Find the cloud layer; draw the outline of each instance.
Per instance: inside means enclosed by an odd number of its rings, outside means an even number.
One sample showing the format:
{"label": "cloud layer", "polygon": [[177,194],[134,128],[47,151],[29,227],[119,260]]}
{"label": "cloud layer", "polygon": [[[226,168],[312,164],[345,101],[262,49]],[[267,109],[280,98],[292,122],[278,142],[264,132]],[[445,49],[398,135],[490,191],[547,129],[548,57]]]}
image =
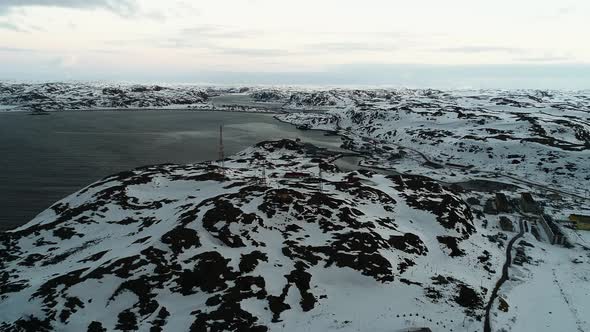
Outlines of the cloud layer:
{"label": "cloud layer", "polygon": [[22,7],[56,7],[82,9],[95,9],[99,8],[108,10],[122,14],[131,14],[136,7],[135,0],[2,0],[0,3],[0,14],[9,12],[12,9]]}
{"label": "cloud layer", "polygon": [[[500,0],[490,1],[454,0],[453,7],[440,0],[423,0],[416,2],[401,0],[367,0],[363,2],[334,0],[300,0],[290,3],[273,0],[218,0],[212,1],[168,0],[0,0],[0,73],[12,72],[15,78],[26,73],[47,73],[47,77],[100,78],[115,78],[113,74],[121,74],[120,79],[161,78],[167,80],[201,80],[199,73],[216,73],[211,79],[245,77],[262,80],[272,73],[300,82],[303,78],[284,73],[304,73],[314,81],[315,73],[328,73],[321,77],[322,82],[353,82],[355,76],[368,77],[376,83],[382,78],[393,84],[392,77],[399,81],[413,74],[427,76],[432,66],[440,66],[439,77],[457,77],[457,72],[445,70],[454,66],[464,71],[474,68],[498,68],[493,65],[539,65],[526,72],[532,75],[543,66],[590,65],[590,45],[583,42],[590,33],[587,21],[590,10],[590,0]],[[355,72],[330,69],[340,65],[350,69],[362,64],[364,69]],[[371,66],[399,65],[401,70],[382,67],[374,73]],[[492,72],[475,71],[479,76],[493,78]]]}

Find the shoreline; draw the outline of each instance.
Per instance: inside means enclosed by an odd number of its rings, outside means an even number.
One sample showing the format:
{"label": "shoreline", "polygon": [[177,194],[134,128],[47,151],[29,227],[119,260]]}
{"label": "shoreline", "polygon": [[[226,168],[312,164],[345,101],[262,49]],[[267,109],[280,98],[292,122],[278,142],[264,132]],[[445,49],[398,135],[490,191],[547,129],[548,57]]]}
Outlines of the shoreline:
{"label": "shoreline", "polygon": [[[28,180],[16,181],[5,179],[5,198],[0,205],[6,204],[7,211],[0,215],[0,232],[9,230],[24,224],[58,200],[96,180],[115,173],[148,165],[157,165],[163,163],[183,164],[215,160],[214,147],[202,150],[194,142],[199,142],[204,138],[207,146],[217,144],[217,131],[211,140],[208,133],[203,136],[164,135],[165,139],[161,144],[169,144],[174,152],[164,153],[163,158],[155,158],[153,153],[139,141],[150,141],[152,138],[142,138],[131,142],[133,162],[123,162],[115,157],[116,153],[100,150],[96,152],[109,161],[109,166],[92,158],[88,162],[96,166],[90,173],[74,171],[80,166],[73,167],[79,162],[59,153],[43,153],[32,158],[52,162],[57,156],[67,169],[74,172],[66,177],[69,181],[64,185],[53,180],[39,180],[36,184]],[[232,153],[234,145],[239,151],[266,140],[284,138],[294,139],[299,136],[303,140],[338,153],[342,153],[340,137],[326,137],[323,133],[300,131],[293,125],[276,120],[272,113],[236,112],[242,114],[232,114],[219,110],[199,110],[183,109],[160,113],[160,109],[150,110],[139,109],[137,114],[129,113],[135,111],[127,109],[122,112],[110,109],[84,114],[84,110],[61,111],[53,117],[45,116],[40,119],[30,118],[27,111],[12,112],[13,116],[8,115],[0,116],[2,124],[7,126],[11,123],[22,124],[26,130],[34,132],[48,132],[58,128],[68,128],[79,121],[64,121],[64,125],[54,126],[62,122],[62,118],[72,116],[76,119],[85,119],[83,123],[94,123],[94,119],[104,119],[97,124],[98,128],[106,128],[102,123],[112,123],[112,118],[133,119],[149,118],[146,123],[152,123],[156,128],[165,127],[170,130],[184,132],[187,126],[182,124],[187,119],[196,119],[190,130],[208,130],[207,126],[203,126],[198,119],[203,119],[211,123],[224,123],[231,126],[236,126],[236,139],[232,141],[230,133],[228,145]],[[25,188],[37,190],[40,181],[45,186],[56,188],[44,190],[50,194],[45,193],[46,198],[39,198],[35,195],[28,197],[21,197],[7,194]],[[45,179],[49,177],[37,166],[31,166],[34,178]],[[248,121],[268,123],[269,127],[264,126],[261,131],[251,126],[241,127]],[[84,144],[73,143],[66,145],[65,150],[76,152]],[[6,168],[7,174],[21,174],[22,170],[16,171],[14,163],[9,163]],[[82,140],[94,147],[96,140],[90,136],[83,136]],[[13,153],[10,144],[4,144],[5,153]],[[37,146],[46,146],[47,140],[43,139]],[[61,176],[61,172],[50,167],[52,172]],[[25,141],[23,148],[30,149]],[[185,144],[185,148],[180,148],[178,144]],[[182,151],[191,151],[188,156]],[[19,126],[9,125],[16,130]],[[140,154],[132,151],[145,151]],[[197,153],[194,157],[190,156],[193,152]],[[120,151],[129,151],[126,147]],[[34,204],[25,203],[31,200]],[[16,216],[25,213],[24,217]],[[133,129],[138,125],[130,125]],[[158,120],[161,116],[163,123]]]}
{"label": "shoreline", "polygon": [[16,110],[0,110],[0,114],[19,113],[26,113],[28,112],[32,114],[38,113],[45,114],[60,113],[83,112],[130,112],[153,111],[160,111],[205,112],[216,112],[239,113],[271,114],[278,114],[285,113],[277,110],[261,111],[263,110],[238,110],[216,109],[212,109],[208,108],[206,109],[184,108],[95,108],[97,109],[92,108],[88,109],[69,109],[46,111],[36,112],[29,110],[18,109]]}

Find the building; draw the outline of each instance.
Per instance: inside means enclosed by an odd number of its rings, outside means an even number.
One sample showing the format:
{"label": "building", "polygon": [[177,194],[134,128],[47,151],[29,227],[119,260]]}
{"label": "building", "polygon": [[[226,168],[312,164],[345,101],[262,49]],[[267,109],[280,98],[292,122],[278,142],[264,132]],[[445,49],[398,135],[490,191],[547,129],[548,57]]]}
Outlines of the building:
{"label": "building", "polygon": [[491,214],[496,215],[498,214],[498,212],[495,205],[494,200],[490,198],[489,200],[488,198],[484,204],[484,207],[483,212],[487,214]]}
{"label": "building", "polygon": [[499,220],[499,223],[502,230],[505,231],[514,232],[514,226],[511,220],[508,218],[504,216],[501,216]]}
{"label": "building", "polygon": [[542,213],[542,209],[538,204],[533,198],[531,194],[527,192],[521,194],[521,198],[520,202],[521,208],[524,212],[529,213],[533,213],[537,214]]}
{"label": "building", "polygon": [[590,216],[586,215],[572,214],[569,216],[569,220],[576,226],[576,229],[581,230],[590,230]]}
{"label": "building", "polygon": [[505,194],[501,193],[496,193],[495,197],[495,201],[496,209],[499,213],[510,213],[512,212],[512,208]]}

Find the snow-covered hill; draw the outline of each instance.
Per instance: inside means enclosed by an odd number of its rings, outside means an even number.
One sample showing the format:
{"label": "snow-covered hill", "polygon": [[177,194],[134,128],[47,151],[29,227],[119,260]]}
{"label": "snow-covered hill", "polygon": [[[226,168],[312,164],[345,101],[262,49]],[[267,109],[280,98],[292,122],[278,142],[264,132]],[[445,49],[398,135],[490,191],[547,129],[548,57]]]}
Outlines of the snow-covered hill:
{"label": "snow-covered hill", "polygon": [[[556,186],[583,196],[590,184],[590,97],[587,93],[532,91],[450,91],[421,90],[363,91],[335,90],[320,92],[337,98],[347,106],[332,107],[326,111],[310,113],[292,113],[279,115],[278,119],[306,128],[339,131],[351,140],[350,147],[364,151],[376,150],[374,165],[387,168],[393,167],[398,171],[431,176],[440,180],[455,181],[475,177],[496,177],[500,174],[536,183],[545,186]],[[401,150],[413,158],[396,158]],[[436,165],[449,166],[442,170]]]}
{"label": "snow-covered hill", "polygon": [[[480,331],[485,306],[501,273],[507,242],[515,233],[499,231],[498,216],[481,212],[486,195],[478,192],[453,191],[423,176],[388,176],[367,171],[343,172],[330,162],[338,156],[297,142],[285,140],[261,143],[225,161],[223,171],[217,163],[150,166],[110,176],[87,187],[57,203],[23,227],[0,235],[0,331],[102,331],[106,330],[199,331],[332,331],[389,331],[412,327],[428,327],[435,331]],[[536,240],[530,232],[517,245],[521,281],[511,287],[524,284],[525,294],[553,288],[526,283],[546,274],[563,264],[569,280],[562,293],[568,304],[580,305],[580,293],[575,290],[583,284],[590,260],[578,250],[558,248]],[[520,321],[517,317],[525,311],[525,322],[535,316],[518,299],[503,295],[499,311],[510,315],[493,318],[494,323],[509,328]],[[588,322],[572,318],[568,326],[588,327]],[[574,318],[586,313],[582,306]],[[518,215],[503,213],[515,221]],[[566,313],[556,313],[556,317],[568,317]],[[543,263],[550,257],[550,267]]]}
{"label": "snow-covered hill", "polygon": [[[504,254],[496,239],[492,243],[471,209],[457,194],[422,176],[388,176],[365,172],[342,172],[311,148],[292,141],[264,142],[225,161],[224,173],[216,164],[168,165],[146,167],[108,177],[60,201],[21,228],[0,235],[0,330],[41,330],[72,331],[128,330],[297,331],[357,330],[384,331],[411,326],[440,326],[446,330],[480,329],[484,305],[497,278]],[[263,166],[267,178],[261,179]]]}
{"label": "snow-covered hill", "polygon": [[[590,235],[559,226],[570,242],[567,247],[551,245],[538,213],[525,212],[519,202],[520,194],[530,191],[546,214],[562,221],[571,213],[590,213],[586,190],[590,187],[590,100],[588,92],[385,90],[209,89],[189,87],[61,84],[0,84],[0,105],[17,105],[20,109],[43,110],[185,106],[244,110],[253,107],[283,108],[277,118],[304,128],[335,131],[343,137],[343,147],[361,153],[358,171],[341,171],[339,155],[294,141],[263,142],[220,163],[150,166],[110,176],[62,200],[19,229],[0,234],[0,331],[378,331],[398,331],[425,326],[433,331],[483,331],[487,306],[493,331],[590,331],[589,315]],[[506,194],[506,207],[498,208],[495,193]],[[497,282],[505,279],[494,301],[490,301]],[[209,97],[222,95],[214,104]]]}
{"label": "snow-covered hill", "polygon": [[208,98],[208,93],[202,88],[191,86],[129,85],[131,84],[102,84],[80,83],[42,83],[38,84],[20,83],[0,83],[0,105],[8,106],[21,110],[46,111],[55,111],[81,109],[128,108],[158,108],[183,105],[184,106],[204,103]]}

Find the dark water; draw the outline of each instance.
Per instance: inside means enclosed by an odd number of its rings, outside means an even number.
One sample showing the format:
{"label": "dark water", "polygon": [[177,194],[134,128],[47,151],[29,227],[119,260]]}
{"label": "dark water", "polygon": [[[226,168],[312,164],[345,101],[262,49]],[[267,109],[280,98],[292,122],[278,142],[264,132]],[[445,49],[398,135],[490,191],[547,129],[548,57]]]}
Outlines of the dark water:
{"label": "dark water", "polygon": [[224,143],[227,156],[263,140],[283,138],[298,138],[318,145],[335,147],[339,146],[339,138],[324,136],[322,132],[301,131],[290,125],[281,123],[273,119],[271,115],[246,113],[172,111],[140,111],[114,112],[66,112],[40,116],[35,116],[24,113],[0,113],[0,230],[12,228],[24,224],[55,202],[91,183],[108,175],[144,165],[170,162],[175,163],[185,163],[217,159],[218,129],[220,124],[224,124]]}

